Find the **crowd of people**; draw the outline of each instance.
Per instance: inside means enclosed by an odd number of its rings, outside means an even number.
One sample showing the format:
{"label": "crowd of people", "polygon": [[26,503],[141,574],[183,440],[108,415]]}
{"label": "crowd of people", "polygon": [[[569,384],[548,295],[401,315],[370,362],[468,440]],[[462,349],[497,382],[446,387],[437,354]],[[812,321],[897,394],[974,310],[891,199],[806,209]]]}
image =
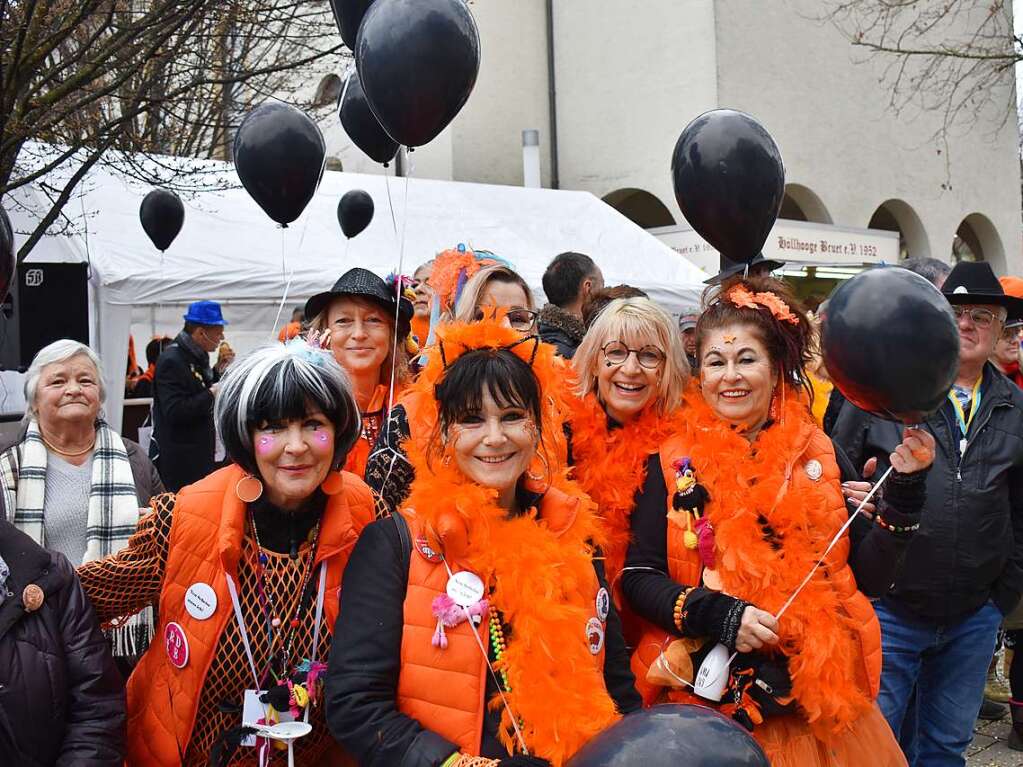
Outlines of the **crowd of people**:
{"label": "crowd of people", "polygon": [[[830,386],[819,352],[819,319],[764,260],[722,268],[696,307],[676,319],[634,286],[606,287],[599,265],[584,253],[560,253],[545,272],[543,307],[511,263],[496,254],[460,247],[442,252],[407,277],[353,268],[295,312],[275,343],[234,359],[220,305],[207,300],[190,304],[178,336],[149,342],[145,370],[129,361],[128,390],[153,399],[150,455],[105,424],[102,367],[89,347],[62,339],[41,350],[27,373],[25,429],[0,457],[0,755],[16,765],[283,765],[290,747],[297,764],[447,767],[561,767],[591,738],[644,707],[663,702],[709,705],[750,732],[774,767],[963,766],[975,719],[990,701],[993,660],[1004,643],[1014,746],[1023,751],[1023,656],[1011,652],[1023,632],[1023,399],[1019,355],[1023,281],[996,277],[985,263],[906,262],[942,290],[959,327],[960,351],[955,384],[942,408],[913,429],[861,411]],[[309,732],[289,745],[273,737],[275,723],[307,722]]]}

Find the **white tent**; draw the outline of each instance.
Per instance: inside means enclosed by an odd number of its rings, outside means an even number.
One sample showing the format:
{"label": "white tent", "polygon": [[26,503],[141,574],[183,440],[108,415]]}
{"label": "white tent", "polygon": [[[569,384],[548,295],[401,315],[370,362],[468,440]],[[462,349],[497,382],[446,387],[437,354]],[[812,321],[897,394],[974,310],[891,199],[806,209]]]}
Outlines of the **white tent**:
{"label": "white tent", "polygon": [[[149,189],[105,168],[95,168],[81,184],[82,195],[65,206],[78,233],[47,236],[29,253],[29,262],[90,262],[91,345],[102,355],[105,378],[111,383],[123,380],[129,331],[134,332],[139,353],[153,332],[174,335],[180,328],[184,305],[201,297],[220,301],[230,324],[226,335],[239,353],[270,340],[286,285],[290,283],[281,322],[310,295],[327,289],[343,271],[357,264],[384,275],[396,269],[400,261],[406,274],[441,250],[463,243],[493,252],[512,262],[541,298],[541,275],[552,256],[567,249],[588,253],[601,265],[607,285],[626,283],[644,289],[671,312],[697,302],[705,274],[661,242],[589,193],[325,172],[316,195],[300,219],[284,230],[275,225],[241,187],[186,197],[184,230],[162,256],[143,233],[137,211]],[[362,188],[374,198],[376,215],[367,230],[349,242],[344,239],[335,216],[338,200],[347,190]],[[47,203],[39,187],[27,187],[15,192],[20,205],[6,205],[17,231],[30,231]],[[109,387],[107,411],[111,425],[120,428],[121,390],[116,383]],[[231,164],[206,162],[203,167],[231,182],[236,180]]]}

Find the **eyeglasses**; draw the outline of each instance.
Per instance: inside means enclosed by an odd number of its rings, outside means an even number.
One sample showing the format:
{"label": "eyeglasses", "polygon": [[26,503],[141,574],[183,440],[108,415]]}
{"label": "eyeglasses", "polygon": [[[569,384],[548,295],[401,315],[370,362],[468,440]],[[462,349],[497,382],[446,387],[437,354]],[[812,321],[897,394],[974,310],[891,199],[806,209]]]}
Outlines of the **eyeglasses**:
{"label": "eyeglasses", "polygon": [[655,346],[645,346],[639,349],[632,349],[619,341],[608,341],[601,349],[606,361],[616,366],[625,364],[630,354],[636,354],[637,361],[641,367],[648,369],[656,369],[665,361],[665,354]]}
{"label": "eyeglasses", "polygon": [[979,328],[987,328],[991,326],[997,317],[997,315],[989,310],[978,307],[972,307],[957,305],[953,305],[952,309],[957,322],[963,317],[968,315],[973,323]]}
{"label": "eyeglasses", "polygon": [[1002,341],[1012,341],[1019,340],[1022,328],[1018,325],[1014,325],[1009,327],[1004,328],[1000,335]]}
{"label": "eyeglasses", "polygon": [[[530,332],[534,327],[538,317],[538,312],[521,308],[513,308],[508,310],[505,316],[512,329],[521,332]],[[475,321],[482,321],[486,315],[482,309],[477,308],[474,315]]]}

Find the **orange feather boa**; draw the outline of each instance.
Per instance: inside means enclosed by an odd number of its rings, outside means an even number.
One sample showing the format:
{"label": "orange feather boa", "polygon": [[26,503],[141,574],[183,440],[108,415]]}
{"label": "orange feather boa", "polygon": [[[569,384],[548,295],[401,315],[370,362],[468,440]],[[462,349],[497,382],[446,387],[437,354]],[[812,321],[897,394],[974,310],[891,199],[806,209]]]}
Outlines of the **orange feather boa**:
{"label": "orange feather boa", "polygon": [[[839,489],[829,494],[826,483],[802,482],[797,492],[789,492],[793,465],[803,456],[817,429],[802,399],[790,392],[779,420],[758,435],[753,445],[715,415],[697,391],[687,393],[685,409],[691,429],[689,451],[700,480],[712,496],[706,511],[715,531],[718,567],[724,591],[775,614],[806,576],[847,517]],[[780,649],[788,658],[794,696],[815,735],[824,742],[862,716],[873,705],[868,694],[856,683],[862,650],[829,576],[829,570],[846,566],[844,547],[837,547],[779,621]],[[764,523],[768,523],[781,547],[775,550],[765,538]],[[813,457],[834,462],[833,454]]]}
{"label": "orange feather boa", "polygon": [[596,502],[606,538],[604,550],[606,576],[609,583],[614,585],[623,567],[630,537],[630,521],[636,493],[646,480],[646,463],[650,454],[655,453],[669,436],[682,428],[681,411],[664,416],[654,407],[649,407],[631,422],[615,429],[608,429],[608,417],[595,394],[591,393],[573,403],[571,422],[574,466],[573,475],[588,495]]}
{"label": "orange feather boa", "polygon": [[[569,759],[585,742],[620,718],[590,651],[584,629],[593,612],[594,572],[592,560],[594,542],[600,541],[600,528],[592,503],[573,482],[556,477],[551,486],[579,500],[575,517],[566,531],[556,536],[534,509],[512,519],[496,503],[496,491],[470,482],[453,464],[446,466],[439,460],[428,460],[413,447],[408,455],[417,475],[406,506],[425,522],[426,530],[437,531],[436,542],[445,555],[477,573],[491,588],[490,599],[510,626],[507,649],[496,667],[507,672],[510,690],[505,697],[520,720],[520,727],[531,754],[541,756],[557,767]],[[510,717],[502,710],[501,741],[513,754],[517,750]],[[488,704],[494,709],[503,708],[499,695]]]}

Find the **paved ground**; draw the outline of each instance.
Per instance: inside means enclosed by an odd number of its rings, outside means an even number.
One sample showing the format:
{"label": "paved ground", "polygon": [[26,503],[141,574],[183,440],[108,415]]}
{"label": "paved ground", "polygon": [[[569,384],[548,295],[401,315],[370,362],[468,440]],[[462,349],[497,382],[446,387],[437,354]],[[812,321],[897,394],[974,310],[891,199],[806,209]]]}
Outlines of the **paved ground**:
{"label": "paved ground", "polygon": [[973,743],[967,751],[967,764],[971,767],[1023,767],[1023,752],[1012,751],[1006,746],[1010,725],[1008,715],[998,722],[978,722]]}

